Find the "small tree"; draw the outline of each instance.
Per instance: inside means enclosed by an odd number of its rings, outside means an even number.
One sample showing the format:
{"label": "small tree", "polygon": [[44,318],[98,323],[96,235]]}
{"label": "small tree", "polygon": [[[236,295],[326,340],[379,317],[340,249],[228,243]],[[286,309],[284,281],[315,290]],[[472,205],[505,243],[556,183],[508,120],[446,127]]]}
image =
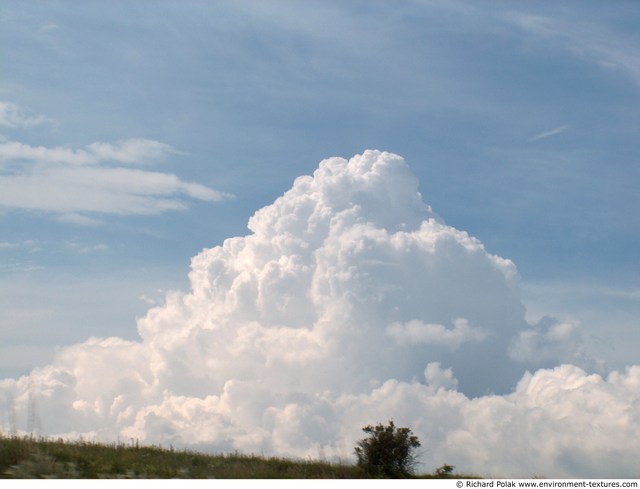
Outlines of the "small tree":
{"label": "small tree", "polygon": [[414,450],[422,445],[413,434],[409,428],[397,428],[391,420],[388,425],[379,424],[375,426],[369,425],[361,429],[369,436],[357,442],[355,449],[359,467],[363,469],[367,475],[374,477],[380,477],[399,478],[413,475],[416,459]]}
{"label": "small tree", "polygon": [[455,467],[456,466],[450,465],[445,463],[445,464],[440,467],[436,469],[436,476],[442,478],[446,478],[450,477]]}

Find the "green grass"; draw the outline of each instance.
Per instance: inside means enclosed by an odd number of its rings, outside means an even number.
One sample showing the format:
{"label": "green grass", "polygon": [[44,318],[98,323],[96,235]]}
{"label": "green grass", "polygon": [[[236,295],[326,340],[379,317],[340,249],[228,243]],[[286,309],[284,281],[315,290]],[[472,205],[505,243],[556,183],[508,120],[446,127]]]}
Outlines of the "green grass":
{"label": "green grass", "polygon": [[186,450],[181,451],[157,447],[116,444],[109,445],[85,442],[65,442],[61,440],[36,439],[32,437],[0,437],[0,478],[211,478],[254,479],[359,478],[364,475],[354,465],[334,464],[317,461],[292,460],[280,458],[269,458],[239,454],[211,455]]}
{"label": "green grass", "polygon": [[[206,454],[193,451],[167,449],[159,447],[118,444],[101,444],[81,441],[71,442],[60,440],[38,439],[34,437],[4,437],[0,434],[0,478],[91,478],[190,478],[203,479],[207,478],[236,479],[346,479],[365,478],[365,474],[355,465],[279,458],[269,458],[251,455],[233,454]],[[433,475],[424,474],[415,476],[421,478],[438,478]]]}

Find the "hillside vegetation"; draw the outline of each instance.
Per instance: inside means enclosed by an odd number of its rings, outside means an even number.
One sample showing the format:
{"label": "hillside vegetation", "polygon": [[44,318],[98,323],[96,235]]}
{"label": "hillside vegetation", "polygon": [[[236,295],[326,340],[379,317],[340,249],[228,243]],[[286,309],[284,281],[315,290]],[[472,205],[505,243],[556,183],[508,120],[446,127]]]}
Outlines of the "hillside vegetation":
{"label": "hillside vegetation", "polygon": [[[288,479],[341,479],[366,478],[366,474],[355,465],[315,461],[268,458],[251,455],[234,454],[214,455],[185,450],[175,450],[152,446],[139,446],[135,444],[102,444],[80,441],[73,442],[12,436],[0,438],[0,478],[169,478]],[[418,477],[435,477],[427,474]]]}

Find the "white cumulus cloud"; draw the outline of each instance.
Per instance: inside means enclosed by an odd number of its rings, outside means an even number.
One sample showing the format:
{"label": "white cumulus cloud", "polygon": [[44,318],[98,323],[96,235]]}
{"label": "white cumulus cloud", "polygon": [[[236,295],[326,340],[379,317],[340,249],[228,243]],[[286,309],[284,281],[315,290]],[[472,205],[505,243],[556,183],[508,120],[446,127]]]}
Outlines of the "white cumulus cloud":
{"label": "white cumulus cloud", "polygon": [[488,253],[480,241],[444,223],[421,198],[417,181],[401,156],[368,150],[348,160],[339,157],[324,160],[312,176],[301,177],[274,203],[257,211],[249,221],[250,235],[230,238],[192,258],[189,292],[173,292],[138,321],[139,342],[95,338],[60,350],[54,362],[24,377],[0,381],[18,425],[23,423],[35,399],[39,424],[45,434],[106,440],[137,438],[142,442],[292,456],[351,457],[362,426],[390,419],[412,428],[425,445],[424,471],[451,462],[461,471],[497,476],[580,476],[617,477],[637,475],[640,388],[640,366],[602,376],[591,372],[589,355],[568,356],[568,350],[582,346],[577,326],[552,320],[528,325],[519,295],[518,274],[513,262]]}

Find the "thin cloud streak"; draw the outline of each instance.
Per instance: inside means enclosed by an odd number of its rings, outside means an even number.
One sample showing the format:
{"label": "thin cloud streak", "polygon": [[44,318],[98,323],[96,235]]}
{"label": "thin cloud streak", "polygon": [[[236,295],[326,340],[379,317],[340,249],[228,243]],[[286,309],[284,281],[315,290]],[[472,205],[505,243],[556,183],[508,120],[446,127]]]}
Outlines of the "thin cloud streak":
{"label": "thin cloud streak", "polygon": [[528,139],[528,142],[533,142],[550,137],[557,135],[566,131],[571,126],[567,125],[563,125],[552,130],[540,133]]}
{"label": "thin cloud streak", "polygon": [[105,162],[112,162],[132,164],[141,164],[164,159],[167,155],[180,153],[169,145],[156,141],[144,139],[129,139],[112,143],[96,142],[88,145],[82,149],[73,149],[66,147],[59,147],[49,148],[42,146],[33,146],[14,141],[0,142],[0,161],[23,160],[44,163],[55,163],[75,165],[93,165]]}
{"label": "thin cloud streak", "polygon": [[64,147],[49,148],[42,146],[34,146],[15,141],[0,142],[0,162],[4,163],[4,171],[0,165],[0,207],[53,212],[58,221],[85,226],[98,226],[100,221],[83,213],[90,213],[129,215],[151,215],[173,210],[182,210],[188,207],[183,197],[209,202],[217,202],[233,197],[226,193],[215,190],[199,183],[183,181],[174,174],[149,171],[129,167],[165,159],[168,155],[181,153],[167,144],[147,139],[128,139],[112,143],[96,142],[79,149]]}
{"label": "thin cloud streak", "polygon": [[534,283],[527,283],[526,289],[540,296],[549,296],[553,297],[564,296],[582,296],[591,299],[604,296],[634,301],[640,300],[640,289],[634,288],[615,288],[581,284],[582,283],[562,283],[558,284]]}
{"label": "thin cloud streak", "polygon": [[6,207],[66,214],[68,219],[74,219],[79,222],[76,215],[83,212],[124,215],[151,215],[173,210],[182,210],[187,208],[186,202],[177,197],[181,195],[194,199],[211,202],[219,202],[229,196],[200,184],[183,181],[173,174],[133,170],[125,168],[102,168],[88,167],[71,169],[67,167],[42,170],[38,168],[26,174],[0,177],[0,204]]}
{"label": "thin cloud streak", "polygon": [[581,22],[575,18],[570,22],[543,16],[511,12],[501,16],[502,19],[518,27],[536,38],[559,46],[579,58],[605,69],[616,69],[626,73],[635,83],[640,85],[640,56],[636,47],[638,39],[631,39],[618,32],[606,29],[602,25],[588,22]]}
{"label": "thin cloud streak", "polygon": [[0,101],[0,126],[11,128],[30,127],[41,125],[54,123],[51,119],[39,114],[33,115],[26,109],[14,103],[6,101]]}

